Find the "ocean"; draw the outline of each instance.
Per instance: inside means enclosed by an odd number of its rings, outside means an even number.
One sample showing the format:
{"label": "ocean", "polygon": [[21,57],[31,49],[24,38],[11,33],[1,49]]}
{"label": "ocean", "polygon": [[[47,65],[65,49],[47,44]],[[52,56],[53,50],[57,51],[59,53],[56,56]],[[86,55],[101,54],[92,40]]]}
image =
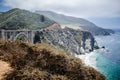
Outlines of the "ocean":
{"label": "ocean", "polygon": [[116,33],[109,36],[99,36],[95,37],[96,41],[97,41],[98,45],[102,47],[103,46],[105,46],[105,49],[104,49],[94,50],[96,51],[89,53],[91,54],[80,55],[76,57],[78,57],[82,59],[85,64],[93,67],[104,75],[106,76],[107,80],[120,80],[120,32],[116,32]]}

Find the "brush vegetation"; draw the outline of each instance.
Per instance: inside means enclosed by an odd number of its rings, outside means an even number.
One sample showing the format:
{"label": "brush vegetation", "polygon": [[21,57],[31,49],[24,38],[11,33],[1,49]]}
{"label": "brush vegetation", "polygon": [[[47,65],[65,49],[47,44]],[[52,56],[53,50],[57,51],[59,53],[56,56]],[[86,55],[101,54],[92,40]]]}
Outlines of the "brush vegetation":
{"label": "brush vegetation", "polygon": [[40,28],[49,26],[55,23],[55,21],[51,20],[48,18],[42,15],[34,13],[29,11],[16,8],[14,9],[12,9],[6,12],[4,12],[0,13],[0,29],[17,30],[15,29],[39,29]]}
{"label": "brush vegetation", "polygon": [[13,69],[9,74],[6,74],[4,79],[2,80],[105,80],[105,77],[97,71],[94,69],[90,67],[84,65],[80,59],[78,58],[66,55],[65,52],[58,50],[55,49],[50,46],[48,46],[50,45],[45,43],[37,44],[32,44],[19,41],[10,41],[0,40],[0,60],[2,60],[9,63]]}

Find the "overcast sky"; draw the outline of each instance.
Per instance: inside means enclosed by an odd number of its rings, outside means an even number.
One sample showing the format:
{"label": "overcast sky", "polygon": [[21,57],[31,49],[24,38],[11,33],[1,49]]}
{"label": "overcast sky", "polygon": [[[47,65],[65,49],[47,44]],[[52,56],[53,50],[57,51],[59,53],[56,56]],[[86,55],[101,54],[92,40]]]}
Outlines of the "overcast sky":
{"label": "overcast sky", "polygon": [[[8,7],[14,8],[18,8],[25,9],[33,11],[38,10],[48,10],[53,11],[64,14],[73,16],[77,17],[84,18],[88,19],[92,21],[101,26],[105,26],[104,25],[100,25],[102,23],[100,22],[98,23],[97,21],[101,21],[103,19],[102,18],[106,20],[113,19],[120,18],[120,0],[2,0],[2,3],[1,4]],[[120,23],[117,22],[119,25],[113,25],[115,26],[113,27],[118,26],[116,27],[120,26],[120,25]],[[108,20],[106,24],[112,24]],[[101,19],[101,20],[99,20],[97,19]],[[120,19],[117,19],[119,20],[120,20]]]}

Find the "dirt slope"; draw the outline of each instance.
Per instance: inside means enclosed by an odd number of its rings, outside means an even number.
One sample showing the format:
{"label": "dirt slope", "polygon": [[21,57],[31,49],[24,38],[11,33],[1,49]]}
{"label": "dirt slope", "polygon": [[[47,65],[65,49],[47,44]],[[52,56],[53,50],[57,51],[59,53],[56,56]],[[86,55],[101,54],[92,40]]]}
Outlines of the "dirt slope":
{"label": "dirt slope", "polygon": [[[12,41],[8,41],[0,40],[0,60],[2,60],[9,63],[10,65],[13,69],[11,72],[4,77],[4,80],[105,80],[105,77],[100,73],[94,69],[90,67],[84,65],[79,58],[74,57],[66,55],[65,52],[57,50],[53,48],[47,44],[43,43],[39,44],[29,44],[24,42],[18,41],[14,42]],[[1,66],[0,71],[9,71],[10,67],[8,67],[9,65],[2,62],[0,66]],[[2,68],[3,67],[5,68]]]}
{"label": "dirt slope", "polygon": [[8,63],[4,61],[1,61],[0,59],[0,80],[2,80],[5,76],[3,75],[10,73],[8,72],[12,71],[12,69]]}

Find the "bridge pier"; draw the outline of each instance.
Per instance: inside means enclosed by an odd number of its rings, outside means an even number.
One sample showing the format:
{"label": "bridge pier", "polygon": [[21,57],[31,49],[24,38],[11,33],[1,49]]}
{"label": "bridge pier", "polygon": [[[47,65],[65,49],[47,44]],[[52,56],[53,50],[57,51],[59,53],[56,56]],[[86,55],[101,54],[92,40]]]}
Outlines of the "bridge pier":
{"label": "bridge pier", "polygon": [[5,39],[5,30],[2,29],[1,32],[1,38],[4,39]]}
{"label": "bridge pier", "polygon": [[30,32],[30,42],[33,43],[34,43],[33,38],[34,40],[34,34],[32,30]]}

